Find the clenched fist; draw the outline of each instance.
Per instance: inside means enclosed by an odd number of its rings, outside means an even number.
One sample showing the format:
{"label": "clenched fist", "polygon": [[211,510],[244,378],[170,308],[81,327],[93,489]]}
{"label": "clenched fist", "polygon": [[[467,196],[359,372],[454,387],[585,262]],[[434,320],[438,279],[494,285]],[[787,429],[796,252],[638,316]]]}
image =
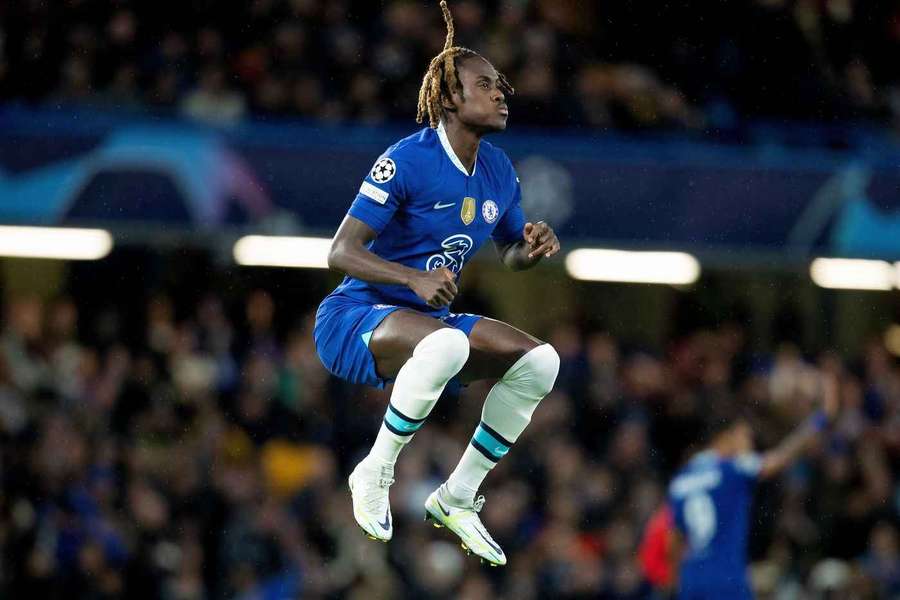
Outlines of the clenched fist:
{"label": "clenched fist", "polygon": [[436,308],[449,305],[453,300],[458,291],[453,272],[444,267],[428,271],[423,271],[410,280],[409,287],[431,307]]}

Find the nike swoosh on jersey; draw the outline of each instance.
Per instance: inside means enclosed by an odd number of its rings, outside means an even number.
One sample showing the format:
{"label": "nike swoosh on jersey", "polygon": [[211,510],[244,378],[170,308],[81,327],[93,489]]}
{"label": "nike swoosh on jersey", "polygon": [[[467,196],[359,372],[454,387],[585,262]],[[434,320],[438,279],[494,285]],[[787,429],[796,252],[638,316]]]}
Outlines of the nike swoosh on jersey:
{"label": "nike swoosh on jersey", "polygon": [[443,204],[439,202],[435,204],[433,208],[435,209],[439,209],[448,208],[453,206],[457,203],[449,203]]}

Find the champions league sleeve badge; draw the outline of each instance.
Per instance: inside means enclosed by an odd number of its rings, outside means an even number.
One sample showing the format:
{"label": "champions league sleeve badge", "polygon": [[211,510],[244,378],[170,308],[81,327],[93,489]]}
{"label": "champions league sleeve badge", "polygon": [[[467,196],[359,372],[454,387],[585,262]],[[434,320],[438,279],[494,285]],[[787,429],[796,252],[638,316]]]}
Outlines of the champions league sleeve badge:
{"label": "champions league sleeve badge", "polygon": [[394,161],[389,158],[385,157],[378,160],[371,171],[371,178],[378,183],[385,183],[391,180],[394,176],[397,170]]}

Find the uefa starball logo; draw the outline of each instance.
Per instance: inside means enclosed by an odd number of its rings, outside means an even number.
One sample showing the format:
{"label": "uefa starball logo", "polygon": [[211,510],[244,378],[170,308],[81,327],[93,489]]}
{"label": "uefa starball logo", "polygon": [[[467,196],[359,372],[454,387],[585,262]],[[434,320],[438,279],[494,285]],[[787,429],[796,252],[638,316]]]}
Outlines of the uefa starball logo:
{"label": "uefa starball logo", "polygon": [[385,157],[378,160],[371,171],[371,177],[378,183],[385,183],[391,180],[396,173],[396,165],[392,159]]}

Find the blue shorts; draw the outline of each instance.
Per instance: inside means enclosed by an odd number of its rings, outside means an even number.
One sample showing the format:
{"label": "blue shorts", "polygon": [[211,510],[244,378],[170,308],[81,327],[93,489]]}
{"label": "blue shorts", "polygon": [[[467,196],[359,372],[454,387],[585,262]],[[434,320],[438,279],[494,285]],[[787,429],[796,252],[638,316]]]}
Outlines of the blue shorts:
{"label": "blue shorts", "polygon": [[[367,347],[373,331],[392,312],[409,307],[385,304],[372,304],[340,295],[328,295],[317,310],[314,331],[315,346],[321,361],[332,374],[351,383],[369,385],[382,389],[389,380],[382,379],[377,373],[374,358]],[[468,336],[481,316],[467,313],[450,313],[438,319],[449,326],[461,330]]]}

